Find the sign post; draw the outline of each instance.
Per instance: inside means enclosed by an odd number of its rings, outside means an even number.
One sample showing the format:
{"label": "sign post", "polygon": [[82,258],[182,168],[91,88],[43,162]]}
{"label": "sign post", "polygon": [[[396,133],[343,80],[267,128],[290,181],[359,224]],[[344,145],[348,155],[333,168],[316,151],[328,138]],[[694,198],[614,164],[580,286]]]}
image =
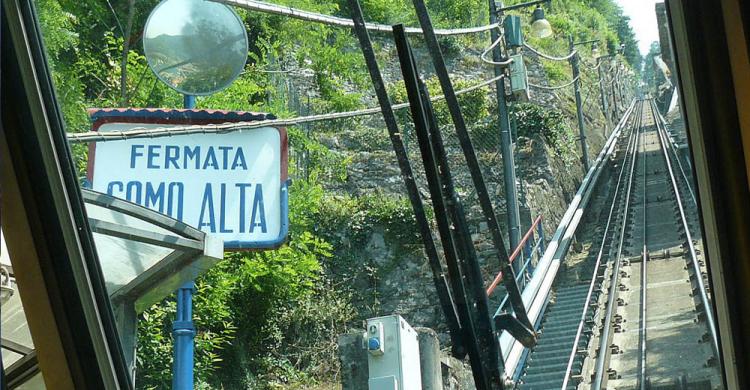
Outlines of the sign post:
{"label": "sign post", "polygon": [[[285,129],[265,127],[222,134],[195,134],[153,138],[135,138],[90,144],[88,172],[91,185],[94,190],[127,200],[170,216],[223,239],[226,250],[255,250],[276,248],[285,242],[288,231],[288,141]],[[141,128],[152,128],[194,124],[199,125],[263,120],[273,118],[263,114],[201,110],[109,109],[90,111],[94,131],[102,132]],[[193,343],[195,332],[192,316],[192,297],[195,283],[189,282],[177,290],[177,316],[173,324],[175,362],[173,369],[173,389],[193,389]]]}
{"label": "sign post", "polygon": [[[138,144],[131,145],[130,172],[136,171],[136,157],[146,157],[146,168],[159,170],[153,162],[164,156],[162,171],[178,170],[179,152],[182,151],[184,172],[163,176],[176,180],[169,184],[157,185],[149,194],[147,186],[141,194],[130,192],[131,187],[121,182],[128,196],[142,197],[144,204],[154,200],[160,193],[169,211],[178,213],[180,219],[186,218],[189,224],[194,224],[194,211],[199,209],[198,228],[217,232],[232,237],[225,240],[225,247],[232,247],[278,245],[286,235],[285,222],[286,216],[281,215],[281,192],[287,189],[261,180],[277,178],[257,177],[263,172],[271,172],[273,167],[263,166],[264,160],[253,160],[251,169],[245,160],[242,147],[250,148],[250,144],[237,146],[231,168],[227,168],[228,155],[235,143],[200,137],[179,140],[185,144],[142,144],[145,151],[138,156]],[[226,5],[200,0],[162,0],[150,14],[143,33],[144,52],[150,68],[158,78],[173,89],[183,94],[185,109],[194,109],[196,95],[208,95],[226,88],[237,78],[245,67],[248,56],[248,39],[244,24],[238,15]],[[189,283],[178,291],[177,317],[174,327],[175,348],[173,382],[173,389],[193,389],[193,339],[195,332],[191,317],[193,284]],[[265,220],[265,190],[270,192],[278,219]],[[246,219],[246,190],[254,189],[251,220]],[[281,156],[281,136],[277,142],[264,143],[276,157]],[[256,235],[268,234],[274,227],[277,235],[271,239],[253,239],[256,228],[261,232]],[[203,166],[196,159],[196,166],[188,169],[187,154],[203,159]],[[200,196],[200,184],[204,185],[201,205],[196,209],[193,204],[196,193]],[[286,180],[286,171],[281,175],[281,164],[279,158],[270,160],[280,163],[276,172]],[[232,184],[239,187],[233,196],[228,194],[233,189],[226,186]],[[219,189],[219,205],[214,202],[216,185]],[[227,206],[238,206],[238,215],[228,210]],[[236,222],[236,227],[227,228],[226,223]],[[263,156],[270,151],[264,149],[256,156]],[[130,182],[137,183],[136,178],[131,177]],[[184,208],[185,200],[190,208]],[[256,217],[261,219],[256,226]]]}

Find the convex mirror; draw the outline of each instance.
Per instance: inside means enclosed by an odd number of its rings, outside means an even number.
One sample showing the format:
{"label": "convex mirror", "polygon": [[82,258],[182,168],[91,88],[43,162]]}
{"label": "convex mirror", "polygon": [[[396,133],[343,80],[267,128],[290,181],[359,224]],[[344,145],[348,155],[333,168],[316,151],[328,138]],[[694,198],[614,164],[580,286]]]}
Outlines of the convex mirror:
{"label": "convex mirror", "polygon": [[205,0],[164,0],[156,6],[148,18],[144,31],[143,41],[145,55],[149,66],[159,79],[180,93],[191,95],[209,95],[227,87],[237,78],[244,68],[248,55],[248,40],[245,28],[239,16],[227,5]]}

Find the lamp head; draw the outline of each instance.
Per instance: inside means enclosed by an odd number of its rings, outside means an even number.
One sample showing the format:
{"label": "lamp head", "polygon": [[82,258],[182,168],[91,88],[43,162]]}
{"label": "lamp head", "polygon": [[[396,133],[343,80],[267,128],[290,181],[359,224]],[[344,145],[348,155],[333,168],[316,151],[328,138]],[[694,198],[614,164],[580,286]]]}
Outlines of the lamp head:
{"label": "lamp head", "polygon": [[551,36],[553,33],[551,26],[549,22],[545,17],[544,11],[539,5],[532,13],[531,34],[538,38],[545,38]]}

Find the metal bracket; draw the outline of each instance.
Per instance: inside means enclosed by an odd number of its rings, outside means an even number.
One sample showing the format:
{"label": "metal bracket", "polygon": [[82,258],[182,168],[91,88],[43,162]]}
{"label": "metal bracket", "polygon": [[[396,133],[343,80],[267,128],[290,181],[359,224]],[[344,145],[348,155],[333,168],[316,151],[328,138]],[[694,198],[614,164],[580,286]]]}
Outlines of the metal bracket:
{"label": "metal bracket", "polygon": [[531,348],[535,346],[537,341],[536,335],[534,331],[524,326],[518,319],[507,313],[503,313],[494,317],[496,331],[506,330],[526,348]]}

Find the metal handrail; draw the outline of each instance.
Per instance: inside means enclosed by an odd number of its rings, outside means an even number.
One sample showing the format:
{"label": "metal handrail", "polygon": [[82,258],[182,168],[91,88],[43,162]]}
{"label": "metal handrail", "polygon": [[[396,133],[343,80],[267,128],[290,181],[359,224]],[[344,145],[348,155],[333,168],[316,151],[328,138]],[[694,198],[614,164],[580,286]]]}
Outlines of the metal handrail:
{"label": "metal handrail", "polygon": [[[540,214],[535,220],[527,232],[521,240],[518,245],[513,252],[509,257],[509,262],[513,262],[516,257],[521,253],[521,251],[530,237],[532,237],[536,227],[541,223],[542,217]],[[489,286],[486,291],[487,295],[490,296],[494,291],[497,286],[502,280],[504,272],[500,271]]]}
{"label": "metal handrail", "polygon": [[[530,264],[534,257],[532,253],[526,261],[521,269],[516,276],[516,280],[518,283],[523,276],[526,269]],[[506,304],[508,300],[508,294],[506,294],[495,313],[495,317],[501,314],[503,309]],[[532,252],[543,246],[543,237],[540,236],[537,240],[532,248]]]}

